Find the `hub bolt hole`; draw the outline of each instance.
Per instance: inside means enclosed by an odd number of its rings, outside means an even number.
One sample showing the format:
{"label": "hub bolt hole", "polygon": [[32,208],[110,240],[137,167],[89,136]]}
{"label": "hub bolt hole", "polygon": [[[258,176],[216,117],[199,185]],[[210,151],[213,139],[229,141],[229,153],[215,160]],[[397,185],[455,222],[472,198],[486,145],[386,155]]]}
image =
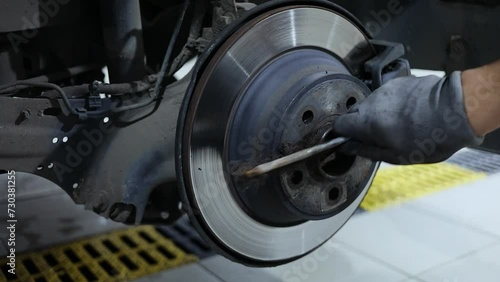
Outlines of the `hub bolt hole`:
{"label": "hub bolt hole", "polygon": [[328,130],[328,131],[324,133],[322,137],[322,141],[323,143],[326,142],[330,141],[338,137],[333,131],[334,130]]}
{"label": "hub bolt hole", "polygon": [[303,173],[301,171],[297,170],[296,171],[295,170],[291,176],[291,179],[290,179],[293,184],[297,185],[301,183],[303,179]]}
{"label": "hub bolt hole", "polygon": [[347,155],[337,152],[334,159],[330,160],[326,162],[321,165],[321,170],[326,174],[333,177],[345,174],[346,173],[351,169],[355,162],[356,158],[356,156],[351,156]]}
{"label": "hub bolt hole", "polygon": [[349,97],[346,103],[347,110],[348,109],[350,109],[353,105],[357,103],[357,99],[353,97]]}
{"label": "hub bolt hole", "polygon": [[330,190],[328,194],[329,199],[332,201],[337,201],[340,196],[340,189],[336,187],[335,187],[331,189]]}
{"label": "hub bolt hole", "polygon": [[302,120],[304,124],[308,124],[314,120],[314,113],[310,110],[308,110],[303,113]]}

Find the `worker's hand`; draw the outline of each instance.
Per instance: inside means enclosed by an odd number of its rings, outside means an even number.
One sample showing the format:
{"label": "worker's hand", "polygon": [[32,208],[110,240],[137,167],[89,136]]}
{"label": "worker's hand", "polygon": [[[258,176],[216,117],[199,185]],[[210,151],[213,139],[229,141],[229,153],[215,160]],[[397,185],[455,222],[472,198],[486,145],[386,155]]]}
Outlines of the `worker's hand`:
{"label": "worker's hand", "polygon": [[334,124],[334,130],[338,135],[348,137],[352,140],[338,149],[347,154],[355,154],[375,160],[398,164],[435,163],[445,160],[461,148],[471,145],[479,145],[484,138],[477,137],[471,128],[464,105],[460,72],[454,72],[449,77],[442,79],[436,76],[399,78],[390,81],[375,91],[366,99],[354,107],[346,114],[337,118]]}

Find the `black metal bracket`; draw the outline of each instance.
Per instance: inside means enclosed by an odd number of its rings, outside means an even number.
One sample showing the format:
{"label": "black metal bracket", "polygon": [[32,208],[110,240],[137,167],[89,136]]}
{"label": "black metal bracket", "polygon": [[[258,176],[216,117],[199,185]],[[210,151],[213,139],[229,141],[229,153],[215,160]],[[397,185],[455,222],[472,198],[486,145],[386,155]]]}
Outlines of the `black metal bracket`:
{"label": "black metal bracket", "polygon": [[71,106],[75,109],[78,114],[79,121],[84,121],[89,118],[93,118],[97,119],[105,117],[107,113],[111,112],[112,103],[111,99],[107,98],[102,98],[98,90],[99,87],[102,83],[98,81],[93,81],[89,86],[89,95],[84,99],[71,99],[70,102]]}
{"label": "black metal bracket", "polygon": [[371,79],[367,83],[372,91],[378,88],[386,82],[392,79],[399,77],[407,76],[411,74],[410,66],[407,60],[402,58],[405,53],[404,47],[401,43],[397,43],[379,40],[369,40],[378,55],[371,59],[365,62],[365,71]]}
{"label": "black metal bracket", "polygon": [[88,98],[88,104],[89,108],[94,108],[92,109],[101,108],[102,106],[102,104],[99,92],[98,93],[98,88],[100,84],[100,82],[98,81],[94,81],[90,84],[89,89],[90,95]]}

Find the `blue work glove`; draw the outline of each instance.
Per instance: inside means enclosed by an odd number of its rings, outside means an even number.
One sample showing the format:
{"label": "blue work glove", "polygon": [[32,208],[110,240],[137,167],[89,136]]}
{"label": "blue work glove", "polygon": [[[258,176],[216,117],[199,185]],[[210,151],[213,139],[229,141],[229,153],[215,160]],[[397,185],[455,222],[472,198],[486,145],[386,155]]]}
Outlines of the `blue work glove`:
{"label": "blue work glove", "polygon": [[482,144],[483,138],[476,136],[470,125],[465,109],[460,72],[454,72],[449,76],[442,79],[436,76],[398,78],[390,81],[372,93],[368,98],[356,105],[346,114],[338,117],[334,123],[334,130],[338,135],[352,138],[349,142],[338,149],[345,154],[357,155],[379,161],[383,161],[395,164],[433,163],[445,160],[463,147]]}

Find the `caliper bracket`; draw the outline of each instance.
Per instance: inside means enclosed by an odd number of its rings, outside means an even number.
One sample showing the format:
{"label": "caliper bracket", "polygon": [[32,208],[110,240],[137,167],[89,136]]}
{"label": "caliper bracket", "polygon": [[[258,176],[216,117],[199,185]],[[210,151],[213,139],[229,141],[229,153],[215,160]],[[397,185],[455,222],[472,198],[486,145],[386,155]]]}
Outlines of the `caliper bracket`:
{"label": "caliper bracket", "polygon": [[366,82],[369,87],[373,91],[392,79],[411,75],[410,66],[408,60],[401,58],[405,55],[405,50],[403,44],[379,40],[369,40],[378,55],[365,62],[365,71],[371,79]]}

